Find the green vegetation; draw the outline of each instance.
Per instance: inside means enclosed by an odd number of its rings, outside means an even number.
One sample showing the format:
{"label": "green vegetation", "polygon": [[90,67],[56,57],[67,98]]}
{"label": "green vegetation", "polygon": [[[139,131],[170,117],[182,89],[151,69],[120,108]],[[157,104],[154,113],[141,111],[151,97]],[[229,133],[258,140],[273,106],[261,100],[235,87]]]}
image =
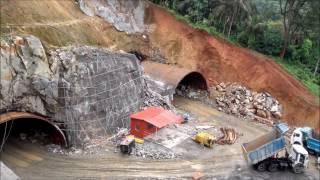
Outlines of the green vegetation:
{"label": "green vegetation", "polygon": [[172,13],[173,13],[178,20],[183,21],[189,24],[193,27],[197,29],[203,30],[209,33],[210,35],[217,36],[226,40],[227,40],[232,43],[232,41],[228,39],[225,38],[223,34],[217,31],[215,27],[206,25],[207,24],[196,22],[192,22],[187,16],[183,16],[179,14],[172,10],[168,10]]}
{"label": "green vegetation", "polygon": [[319,97],[320,97],[320,90],[319,92],[320,86],[320,81],[319,83],[320,78],[319,77],[315,77],[308,69],[308,68],[301,64],[288,62],[287,60],[284,60],[278,57],[274,57],[275,61],[279,64],[286,70],[291,74],[293,75],[303,83],[311,92]]}
{"label": "green vegetation", "polygon": [[223,38],[235,44],[255,50],[266,55],[274,57],[275,61],[298,79],[312,92],[316,95],[320,96],[320,24],[320,1],[316,0],[151,0],[153,2],[169,9],[175,14],[178,19],[185,21],[194,27],[200,29],[207,31],[209,34]]}

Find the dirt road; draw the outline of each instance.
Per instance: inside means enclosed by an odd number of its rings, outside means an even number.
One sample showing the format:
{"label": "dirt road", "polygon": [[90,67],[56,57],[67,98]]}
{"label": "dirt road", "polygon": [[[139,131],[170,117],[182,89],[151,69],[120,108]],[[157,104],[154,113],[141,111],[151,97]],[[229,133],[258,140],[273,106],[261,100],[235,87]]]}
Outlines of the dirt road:
{"label": "dirt road", "polygon": [[92,179],[161,179],[169,178],[178,179],[190,179],[195,173],[199,172],[204,176],[203,179],[212,179],[213,176],[217,179],[319,179],[319,172],[312,165],[303,175],[296,175],[289,171],[273,173],[259,173],[246,165],[241,153],[240,144],[265,132],[269,129],[259,124],[246,122],[219,112],[199,102],[189,100],[182,98],[177,98],[176,105],[181,109],[191,112],[198,117],[199,124],[208,124],[218,126],[227,126],[234,127],[244,134],[234,145],[216,146],[212,149],[205,148],[201,148],[191,141],[187,141],[175,148],[177,150],[184,151],[189,155],[182,159],[166,160],[152,160],[144,159],[132,156],[125,156],[118,153],[114,153],[114,148],[110,146],[104,154],[99,156],[66,156],[49,153],[44,149],[32,144],[25,143],[18,140],[12,139],[6,144],[4,152],[1,155],[1,159],[21,177],[24,179]]}

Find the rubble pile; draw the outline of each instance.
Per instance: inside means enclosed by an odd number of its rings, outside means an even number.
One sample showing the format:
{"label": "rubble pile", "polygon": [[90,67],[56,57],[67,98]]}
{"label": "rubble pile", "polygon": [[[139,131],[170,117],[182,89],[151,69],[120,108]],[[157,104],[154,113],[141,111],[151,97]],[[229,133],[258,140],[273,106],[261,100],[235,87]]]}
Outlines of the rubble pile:
{"label": "rubble pile", "polygon": [[109,151],[110,147],[110,144],[108,140],[104,137],[99,137],[101,138],[91,139],[87,142],[82,144],[82,147],[75,147],[73,146],[69,148],[65,148],[59,145],[55,144],[49,144],[45,146],[48,152],[55,153],[53,154],[68,155],[74,156],[81,155],[102,155]]}
{"label": "rubble pile", "polygon": [[110,150],[111,152],[111,147],[115,145],[117,146],[120,142],[122,138],[129,134],[129,129],[125,128],[117,128],[112,136],[107,138],[108,137],[102,136],[97,138],[91,139],[82,144],[82,146],[78,148],[73,146],[68,149],[64,148],[59,145],[54,144],[50,144],[46,145],[47,150],[52,153],[64,155],[102,155]]}
{"label": "rubble pile", "polygon": [[26,130],[28,131],[19,133],[19,138],[21,141],[30,142],[30,143],[40,145],[40,147],[44,147],[47,151],[56,154],[65,155],[72,154],[68,152],[73,150],[71,149],[69,150],[64,148],[60,145],[59,145],[54,136],[50,136],[46,133],[39,130]]}
{"label": "rubble pile", "polygon": [[211,99],[210,100],[208,91],[199,89],[196,89],[182,85],[181,85],[176,89],[176,93],[179,97],[180,96],[192,99],[199,100],[207,104],[212,105],[213,103]]}
{"label": "rubble pile", "polygon": [[155,159],[171,159],[178,158],[178,155],[177,155],[170,150],[159,145],[152,143],[146,142],[143,144],[138,144],[136,143],[135,149],[132,153],[136,156],[144,158]]}
{"label": "rubble pile", "polygon": [[49,144],[45,146],[48,152],[55,153],[53,154],[66,155],[74,156],[79,155],[93,155],[102,154],[104,150],[105,151],[106,151],[105,147],[101,146],[86,146],[82,148],[70,147],[72,148],[64,148],[59,145],[55,144]]}
{"label": "rubble pile", "polygon": [[165,99],[164,97],[157,93],[153,91],[148,87],[147,82],[144,89],[144,91],[143,106],[145,107],[156,106],[160,106],[166,109],[174,110],[175,109],[173,105],[171,104],[170,100]]}
{"label": "rubble pile", "polygon": [[[143,142],[145,143],[141,144],[135,143],[135,147],[131,154],[135,156],[144,158],[153,159],[171,159],[179,157],[170,150],[164,147],[154,143],[145,141]],[[116,153],[120,152],[119,150],[121,141],[125,136],[129,135],[129,130],[125,128],[119,128],[115,134],[107,140],[110,141],[114,144],[116,148],[114,152]]]}
{"label": "rubble pile", "polygon": [[31,142],[32,144],[37,143],[41,145],[44,145],[49,144],[50,140],[53,140],[49,138],[47,133],[36,130],[30,130],[27,132],[23,132],[19,134],[19,136],[20,140],[25,141]]}
{"label": "rubble pile", "polygon": [[66,150],[61,147],[60,145],[54,144],[49,144],[45,146],[47,149],[47,151],[55,154],[65,155],[68,154]]}
{"label": "rubble pile", "polygon": [[259,121],[265,120],[266,121],[271,121],[275,119],[280,119],[282,115],[281,116],[282,109],[280,103],[273,97],[269,93],[265,92],[260,93],[251,91],[245,87],[240,85],[236,83],[227,84],[221,83],[214,87],[210,92],[212,96],[214,96],[217,104],[218,110],[223,111],[229,114],[233,114],[239,117],[242,117],[250,119],[255,119]]}

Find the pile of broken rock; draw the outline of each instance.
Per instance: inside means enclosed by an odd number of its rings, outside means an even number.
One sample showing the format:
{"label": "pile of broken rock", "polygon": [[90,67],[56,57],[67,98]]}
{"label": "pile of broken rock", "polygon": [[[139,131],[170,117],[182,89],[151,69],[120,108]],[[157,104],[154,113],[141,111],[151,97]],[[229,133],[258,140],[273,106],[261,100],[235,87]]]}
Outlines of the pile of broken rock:
{"label": "pile of broken rock", "polygon": [[276,119],[280,119],[281,117],[282,108],[279,102],[267,92],[262,92],[260,93],[252,91],[243,86],[236,83],[220,83],[210,90],[211,96],[215,97],[217,105],[219,111],[221,111],[241,117],[248,119],[255,119],[259,121],[267,120],[272,121]]}
{"label": "pile of broken rock", "polygon": [[212,105],[214,104],[212,100],[210,98],[207,90],[195,89],[191,87],[188,87],[183,85],[179,85],[177,89],[176,90],[176,95],[184,97],[191,99],[200,101],[208,105]]}
{"label": "pile of broken rock", "polygon": [[145,140],[144,144],[137,144],[136,142],[135,148],[132,154],[138,157],[140,157],[150,159],[175,159],[179,157],[180,156],[176,154],[171,150],[151,142],[146,142]]}
{"label": "pile of broken rock", "polygon": [[166,109],[175,110],[174,106],[170,103],[172,102],[166,99],[162,96],[156,92],[152,91],[151,89],[145,81],[144,91],[143,106],[143,107],[160,106]]}

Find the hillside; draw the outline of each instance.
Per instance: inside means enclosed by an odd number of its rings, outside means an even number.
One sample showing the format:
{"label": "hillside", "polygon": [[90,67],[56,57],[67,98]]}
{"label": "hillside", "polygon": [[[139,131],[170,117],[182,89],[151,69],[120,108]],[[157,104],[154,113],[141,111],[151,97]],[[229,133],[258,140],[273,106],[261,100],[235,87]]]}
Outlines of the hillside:
{"label": "hillside", "polygon": [[320,126],[319,121],[319,103],[313,95],[298,81],[267,57],[247,49],[241,48],[231,44],[221,39],[213,37],[205,32],[194,29],[183,22],[178,21],[174,16],[158,6],[152,5],[146,6],[145,12],[144,23],[151,26],[151,30],[145,33],[135,33],[131,34],[119,31],[100,17],[95,16],[91,17],[84,14],[79,8],[79,4],[72,0],[68,1],[53,0],[45,1],[29,0],[28,2],[17,0],[1,0],[1,37],[5,34],[32,34],[40,38],[47,48],[66,46],[72,44],[92,45],[101,46],[116,50],[131,51],[136,51],[144,55],[149,59],[157,59],[164,60],[170,64],[175,64],[202,72],[208,80],[210,86],[217,84],[219,82],[239,82],[248,87],[256,91],[266,91],[270,93],[278,99],[284,107],[284,119],[293,125],[305,125],[318,128]]}

